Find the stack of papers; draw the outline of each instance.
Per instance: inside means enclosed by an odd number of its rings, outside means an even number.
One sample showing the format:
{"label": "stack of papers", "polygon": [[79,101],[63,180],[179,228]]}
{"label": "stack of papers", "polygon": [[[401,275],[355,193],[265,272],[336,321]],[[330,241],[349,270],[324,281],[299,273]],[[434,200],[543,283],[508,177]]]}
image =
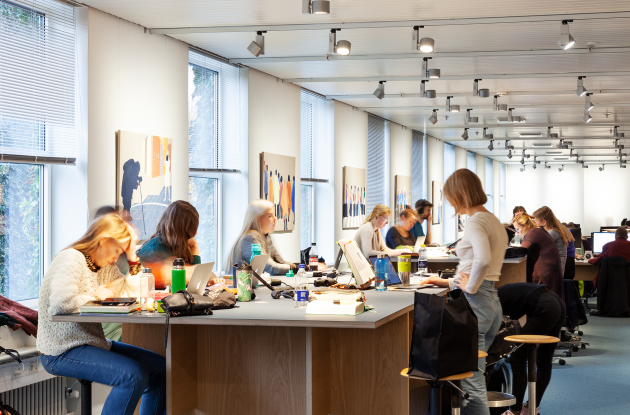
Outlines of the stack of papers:
{"label": "stack of papers", "polygon": [[80,314],[83,315],[108,314],[128,314],[139,310],[140,306],[139,302],[135,301],[121,302],[115,305],[103,305],[103,301],[94,300],[96,301],[90,301],[82,306],[80,308]]}
{"label": "stack of papers", "polygon": [[333,315],[356,315],[365,311],[365,302],[349,301],[329,301],[317,300],[309,302],[306,308],[306,314]]}

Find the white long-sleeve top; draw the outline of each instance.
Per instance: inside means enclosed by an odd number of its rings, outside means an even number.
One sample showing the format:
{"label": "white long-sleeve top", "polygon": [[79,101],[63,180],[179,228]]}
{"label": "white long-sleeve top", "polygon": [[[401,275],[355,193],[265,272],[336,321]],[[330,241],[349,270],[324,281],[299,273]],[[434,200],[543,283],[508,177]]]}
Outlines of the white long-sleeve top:
{"label": "white long-sleeve top", "polygon": [[508,241],[507,233],[504,227],[492,213],[484,212],[478,212],[467,221],[464,235],[457,245],[456,253],[460,261],[458,265],[456,274],[466,273],[470,278],[465,290],[472,294],[476,293],[484,280],[498,281],[500,276]]}
{"label": "white long-sleeve top", "polygon": [[365,257],[369,260],[369,257],[380,254],[385,254],[391,256],[396,256],[409,251],[401,250],[393,250],[387,247],[382,237],[380,230],[374,228],[373,224],[370,221],[360,226],[357,230],[353,239],[354,239]]}
{"label": "white long-sleeve top", "polygon": [[112,291],[114,296],[119,296],[123,293],[132,294],[133,288],[128,285],[126,277],[120,273],[118,267],[114,264],[102,268],[95,272],[91,271],[87,265],[85,256],[80,252],[70,247],[58,253],[52,261],[45,275],[41,285],[38,306],[38,326],[37,349],[40,353],[48,355],[59,355],[68,350],[81,345],[90,345],[108,350],[111,348],[111,342],[105,338],[101,323],[52,322],[52,315],[78,313],[82,305],[91,300],[95,300],[98,287],[109,284],[108,288]]}

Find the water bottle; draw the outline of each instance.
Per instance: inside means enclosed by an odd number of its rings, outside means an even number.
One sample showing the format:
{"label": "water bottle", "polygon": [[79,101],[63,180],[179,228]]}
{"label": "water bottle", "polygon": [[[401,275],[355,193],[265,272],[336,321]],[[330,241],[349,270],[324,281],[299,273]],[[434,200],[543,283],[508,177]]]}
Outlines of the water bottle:
{"label": "water bottle", "polygon": [[155,293],[155,278],[153,274],[151,268],[143,268],[142,274],[140,276],[140,288],[141,310],[141,314],[152,315],[156,312]]}
{"label": "water bottle", "polygon": [[378,254],[378,258],[375,264],[375,276],[376,274],[375,287],[376,291],[387,291],[387,261],[384,254]]}
{"label": "water bottle", "polygon": [[319,257],[318,252],[316,247],[316,243],[312,243],[312,245],[309,252],[309,263],[311,271],[317,270],[318,268],[318,259]]}
{"label": "water bottle", "polygon": [[182,258],[177,258],[173,260],[171,291],[173,293],[186,289],[186,276],[185,263]]}
{"label": "water bottle", "polygon": [[521,237],[519,233],[516,233],[514,237],[514,245],[516,246],[520,246],[521,244]]}
{"label": "water bottle", "polygon": [[[250,265],[251,265],[255,256],[257,256],[261,255],[261,253],[262,249],[260,244],[252,244],[252,249],[251,247],[252,253],[250,259]],[[258,280],[256,279],[251,282],[253,288],[259,287],[258,286]]]}
{"label": "water bottle", "polygon": [[305,270],[305,264],[299,264],[299,269],[296,275],[295,280],[295,308],[305,308],[308,304],[309,291],[308,284],[308,279]]}
{"label": "water bottle", "polygon": [[427,273],[428,271],[427,250],[426,245],[422,244],[420,249],[419,249],[418,270],[421,273]]}

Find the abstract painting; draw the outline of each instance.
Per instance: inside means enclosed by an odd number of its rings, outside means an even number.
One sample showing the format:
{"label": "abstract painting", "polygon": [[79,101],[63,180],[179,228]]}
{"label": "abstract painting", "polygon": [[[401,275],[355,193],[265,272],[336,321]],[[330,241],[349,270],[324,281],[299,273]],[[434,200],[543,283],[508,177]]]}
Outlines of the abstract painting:
{"label": "abstract painting", "polygon": [[434,181],[432,183],[432,192],[433,214],[432,212],[433,219],[432,224],[442,224],[443,205],[442,182]]}
{"label": "abstract painting", "polygon": [[407,176],[395,175],[395,219],[397,222],[400,218],[400,215],[407,205],[413,208],[412,204],[411,185],[411,177]]}
{"label": "abstract painting", "polygon": [[295,174],[296,166],[296,161],[295,157],[286,156],[263,152],[260,155],[260,176],[261,180],[260,187],[260,198],[272,202],[274,206],[274,211],[277,219],[276,226],[276,231],[291,231],[295,228],[296,214],[296,199],[299,199],[299,195],[296,195],[296,178]]}
{"label": "abstract painting", "polygon": [[465,228],[465,224],[467,220],[467,216],[465,215],[458,215],[458,232],[464,232]]}
{"label": "abstract painting", "polygon": [[342,199],[343,203],[342,212],[342,229],[356,229],[363,224],[366,216],[366,169],[343,166],[343,190]]}
{"label": "abstract painting", "polygon": [[121,131],[117,132],[117,172],[116,203],[122,210],[123,218],[133,223],[141,240],[146,240],[153,235],[160,217],[172,200],[172,139],[164,137]]}

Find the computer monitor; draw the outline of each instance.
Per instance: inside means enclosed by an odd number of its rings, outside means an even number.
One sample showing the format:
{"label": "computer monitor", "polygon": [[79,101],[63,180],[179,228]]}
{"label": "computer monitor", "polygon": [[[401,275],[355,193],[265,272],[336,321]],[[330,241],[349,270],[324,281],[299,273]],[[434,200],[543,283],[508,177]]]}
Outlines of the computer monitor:
{"label": "computer monitor", "polygon": [[615,240],[615,233],[605,232],[592,232],[592,250],[594,255],[598,255],[602,253],[603,247],[606,243],[611,242]]}
{"label": "computer monitor", "polygon": [[578,229],[569,229],[571,233],[575,240],[574,244],[576,249],[578,249],[582,247],[582,241],[581,228],[576,228]]}
{"label": "computer monitor", "polygon": [[[401,283],[400,279],[391,262],[390,258],[386,254],[385,258],[387,262],[387,285],[396,285]],[[370,256],[370,261],[374,269],[376,268],[376,261],[378,258],[378,256]]]}

